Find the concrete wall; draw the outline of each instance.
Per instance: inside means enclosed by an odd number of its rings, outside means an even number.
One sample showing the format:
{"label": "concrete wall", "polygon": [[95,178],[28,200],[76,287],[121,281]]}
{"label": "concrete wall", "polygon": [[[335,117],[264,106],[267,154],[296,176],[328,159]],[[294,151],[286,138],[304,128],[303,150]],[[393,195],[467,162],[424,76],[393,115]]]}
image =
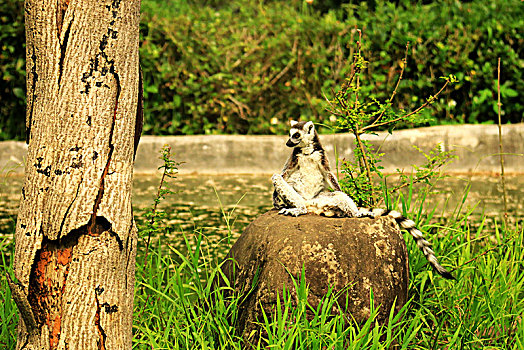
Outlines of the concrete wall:
{"label": "concrete wall", "polygon": [[[270,174],[280,171],[290,153],[290,149],[285,146],[286,136],[247,136],[239,135],[229,136],[208,135],[204,136],[172,136],[166,137],[142,136],[136,158],[135,173],[154,173],[161,164],[159,157],[159,149],[166,144],[171,145],[177,161],[185,163],[180,166],[180,174],[196,173],[215,174]],[[425,158],[412,146],[415,145],[426,152],[439,143],[444,151],[454,149],[458,157],[445,171],[450,172],[500,172],[498,130],[497,125],[462,125],[460,126],[442,126],[396,131],[392,135],[382,132],[375,136],[365,137],[377,145],[381,145],[380,152],[385,153],[382,163],[385,172],[394,172],[398,168],[409,171],[412,164],[422,164]],[[505,169],[507,173],[524,173],[524,124],[503,125],[503,144],[505,156]],[[23,161],[28,146],[21,142],[8,141],[0,143],[0,173],[4,173],[8,170],[18,173],[23,173]],[[352,157],[353,137],[346,134],[321,135],[321,141],[330,156],[332,167],[334,167],[335,146],[340,158]]]}

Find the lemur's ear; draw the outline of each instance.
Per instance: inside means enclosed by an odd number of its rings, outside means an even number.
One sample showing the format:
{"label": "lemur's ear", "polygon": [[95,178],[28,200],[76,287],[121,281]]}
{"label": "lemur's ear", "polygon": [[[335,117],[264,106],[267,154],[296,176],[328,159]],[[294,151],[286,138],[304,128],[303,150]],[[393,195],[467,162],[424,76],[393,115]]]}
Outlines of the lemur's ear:
{"label": "lemur's ear", "polygon": [[314,128],[314,125],[312,121],[308,121],[304,126],[305,129],[308,130],[308,133],[311,133]]}
{"label": "lemur's ear", "polygon": [[296,125],[298,122],[294,120],[291,120],[290,123],[291,128],[292,127]]}

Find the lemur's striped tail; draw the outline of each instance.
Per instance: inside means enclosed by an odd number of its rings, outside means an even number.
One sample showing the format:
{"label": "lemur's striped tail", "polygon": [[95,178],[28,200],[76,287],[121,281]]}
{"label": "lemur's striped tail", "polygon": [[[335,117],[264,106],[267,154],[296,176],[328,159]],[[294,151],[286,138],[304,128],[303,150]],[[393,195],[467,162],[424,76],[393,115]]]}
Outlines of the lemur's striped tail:
{"label": "lemur's striped tail", "polygon": [[371,215],[362,215],[365,216],[371,216],[375,217],[384,216],[389,216],[395,219],[399,226],[409,232],[414,239],[419,249],[421,250],[428,261],[437,272],[446,279],[456,279],[445,268],[440,265],[434,252],[431,248],[431,244],[424,238],[422,232],[416,228],[414,221],[406,218],[399,212],[394,210],[378,209],[368,210]]}

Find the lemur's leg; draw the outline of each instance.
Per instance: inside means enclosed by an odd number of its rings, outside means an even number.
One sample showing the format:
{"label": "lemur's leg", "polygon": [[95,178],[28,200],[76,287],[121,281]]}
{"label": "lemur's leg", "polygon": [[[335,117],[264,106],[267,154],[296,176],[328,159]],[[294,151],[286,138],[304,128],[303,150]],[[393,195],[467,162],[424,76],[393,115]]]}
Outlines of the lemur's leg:
{"label": "lemur's leg", "polygon": [[285,202],[290,203],[291,208],[284,208],[279,211],[279,214],[289,215],[296,216],[308,213],[307,212],[305,199],[299,194],[295,190],[292,186],[287,183],[280,174],[275,174],[272,176],[272,180],[275,190],[279,196],[281,196]]}
{"label": "lemur's leg", "polygon": [[352,199],[352,198],[343,192],[336,191],[335,193],[337,199],[340,203],[339,205],[341,209],[345,212],[347,216],[352,217],[360,217],[365,215],[359,210],[359,209]]}
{"label": "lemur's leg", "polygon": [[307,209],[310,211],[327,216],[346,217],[362,217],[364,216],[375,217],[368,209],[359,209],[351,198],[341,191],[335,191],[333,192],[325,192],[312,199],[307,202]]}
{"label": "lemur's leg", "polygon": [[308,200],[306,204],[307,210],[318,215],[323,215],[329,217],[344,217],[348,216],[346,212],[342,207],[346,207],[343,204],[344,199],[336,195],[336,192],[323,192],[318,195],[312,199]]}

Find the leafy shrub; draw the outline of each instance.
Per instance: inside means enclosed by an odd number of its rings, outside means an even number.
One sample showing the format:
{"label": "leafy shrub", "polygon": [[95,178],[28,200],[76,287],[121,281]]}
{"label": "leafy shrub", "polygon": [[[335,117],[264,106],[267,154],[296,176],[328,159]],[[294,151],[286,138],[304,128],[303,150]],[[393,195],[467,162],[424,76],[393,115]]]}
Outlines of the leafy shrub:
{"label": "leafy shrub", "polygon": [[11,139],[23,139],[25,131],[25,47],[24,8],[24,0],[8,0],[0,2],[0,140]]}
{"label": "leafy shrub", "polygon": [[[192,2],[185,0],[143,0],[140,50],[145,82],[145,134],[245,133],[250,134],[282,133],[285,128],[283,121],[301,116],[319,123],[327,122],[329,117],[323,95],[338,86],[348,74],[357,27],[365,32],[362,53],[370,62],[361,79],[367,80],[362,89],[385,101],[394,87],[407,41],[411,43],[404,81],[398,90],[397,105],[408,111],[421,104],[415,96],[428,96],[434,93],[435,80],[442,76],[455,75],[460,82],[443,94],[424,115],[432,120],[427,125],[453,123],[483,123],[495,120],[496,64],[498,56],[502,59],[502,97],[504,122],[522,122],[524,111],[523,46],[524,8],[519,0],[474,0],[466,3],[455,0],[416,1],[402,0],[388,2],[331,0],[307,5],[305,1],[247,1],[199,0]],[[1,4],[0,37],[2,41],[0,95],[0,139],[23,138],[24,96],[23,8],[21,0],[7,0]]]}
{"label": "leafy shrub", "polygon": [[145,3],[142,55],[148,93],[147,131],[160,134],[225,133],[280,133],[285,127],[283,120],[304,116],[317,122],[325,122],[329,115],[325,110],[323,94],[337,86],[348,73],[357,26],[364,30],[363,55],[369,58],[370,64],[362,79],[367,79],[364,91],[384,100],[389,96],[396,82],[406,43],[411,42],[408,64],[405,70],[405,80],[398,90],[397,102],[399,107],[408,110],[421,104],[415,96],[428,96],[434,93],[435,82],[440,76],[457,75],[459,82],[452,90],[446,91],[425,114],[434,118],[429,124],[467,122],[472,123],[494,121],[496,63],[497,57],[502,57],[502,93],[505,122],[522,122],[524,106],[517,94],[524,92],[521,70],[523,38],[518,29],[523,26],[524,11],[519,1],[496,0],[492,2],[476,1],[466,4],[456,1],[436,1],[427,5],[409,5],[409,1],[401,1],[402,5],[386,2],[374,3],[372,11],[364,1],[357,5],[343,5],[340,9],[319,15],[299,1],[287,2],[273,1],[262,5],[254,0],[240,5],[236,2],[200,7],[173,0],[168,7],[151,1]]}
{"label": "leafy shrub", "polygon": [[[411,82],[400,87],[401,102],[407,107],[411,105],[409,97],[415,94],[419,96],[426,96],[434,92],[432,85],[436,78],[453,74],[458,78],[459,82],[454,86],[454,90],[444,95],[434,106],[433,115],[438,118],[438,123],[460,122],[477,123],[496,121],[496,96],[497,58],[500,57],[503,63],[501,78],[504,122],[522,122],[524,115],[524,104],[518,95],[524,93],[523,73],[521,68],[524,64],[523,48],[524,7],[517,1],[473,1],[469,3],[447,0],[449,1],[437,1],[427,5],[399,11],[390,2],[377,7],[375,16],[379,20],[374,20],[369,16],[364,27],[370,46],[364,49],[364,55],[372,62],[372,69],[389,66],[393,61],[394,67],[400,63],[403,47],[408,40],[413,44],[409,57],[405,78]],[[375,77],[372,72],[372,82]],[[365,52],[369,49],[372,54]]]}
{"label": "leafy shrub", "polygon": [[233,3],[219,10],[209,7],[203,7],[198,11],[177,1],[169,5],[171,15],[149,16],[143,21],[148,27],[143,29],[144,39],[141,49],[141,55],[146,84],[146,99],[151,107],[146,115],[146,130],[156,133],[272,133],[282,131],[287,127],[279,122],[299,115],[320,114],[324,109],[320,93],[327,76],[334,80],[333,72],[341,71],[345,65],[338,33],[344,31],[344,24],[336,19],[334,15],[316,16],[302,14],[288,3],[272,3],[262,7],[251,1],[249,5]]}

